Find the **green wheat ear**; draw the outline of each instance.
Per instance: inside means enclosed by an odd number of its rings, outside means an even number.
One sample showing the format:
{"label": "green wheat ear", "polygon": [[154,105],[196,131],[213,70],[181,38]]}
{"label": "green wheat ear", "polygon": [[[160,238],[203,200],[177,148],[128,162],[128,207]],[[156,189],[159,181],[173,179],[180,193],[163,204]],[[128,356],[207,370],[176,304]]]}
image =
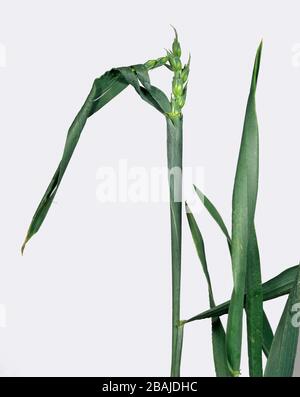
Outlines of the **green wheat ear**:
{"label": "green wheat ear", "polygon": [[190,62],[191,58],[189,55],[189,59],[186,65],[182,66],[181,55],[181,47],[176,29],[173,26],[175,37],[172,46],[172,51],[167,51],[167,55],[169,62],[169,68],[173,73],[172,87],[171,104],[171,112],[168,113],[168,115],[171,119],[175,119],[181,116],[183,107],[184,107],[186,101],[187,89],[187,84],[190,68]]}

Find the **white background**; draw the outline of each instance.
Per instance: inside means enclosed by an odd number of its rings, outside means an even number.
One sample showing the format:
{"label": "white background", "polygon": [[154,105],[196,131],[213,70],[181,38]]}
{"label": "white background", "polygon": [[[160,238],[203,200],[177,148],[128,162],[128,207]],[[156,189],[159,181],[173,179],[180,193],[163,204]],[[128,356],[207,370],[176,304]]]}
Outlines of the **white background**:
{"label": "white background", "polygon": [[[169,210],[167,204],[100,204],[96,197],[97,186],[96,173],[101,165],[117,167],[119,158],[127,159],[131,166],[166,166],[165,122],[160,114],[142,102],[130,87],[88,122],[49,214],[40,232],[29,244],[23,258],[20,254],[20,246],[34,211],[59,161],[68,127],[88,94],[93,80],[111,67],[138,63],[164,55],[164,48],[169,48],[173,39],[170,23],[177,27],[185,57],[191,52],[192,58],[188,98],[185,110],[184,155],[186,165],[203,167],[205,174],[204,189],[230,225],[231,194],[254,55],[262,37],[264,44],[257,94],[257,107],[260,129],[261,165],[257,223],[264,281],[299,260],[299,224],[300,64],[298,55],[300,39],[300,6],[298,1],[157,1],[70,1],[1,1],[0,6],[0,41],[6,50],[6,64],[2,61],[0,69],[1,197],[0,303],[6,307],[7,326],[0,328],[0,375],[5,376],[163,376],[169,374],[171,305],[170,284]],[[182,319],[208,308],[206,283],[184,218],[182,278]],[[229,297],[232,285],[230,263],[225,240],[205,211],[196,216],[206,241],[207,254],[217,302]],[[182,376],[214,376],[209,320],[186,326],[182,366]],[[153,72],[153,82],[169,92],[171,75],[167,70]],[[285,299],[266,304],[272,324],[276,327]],[[246,377],[247,358],[244,353],[242,371]]]}

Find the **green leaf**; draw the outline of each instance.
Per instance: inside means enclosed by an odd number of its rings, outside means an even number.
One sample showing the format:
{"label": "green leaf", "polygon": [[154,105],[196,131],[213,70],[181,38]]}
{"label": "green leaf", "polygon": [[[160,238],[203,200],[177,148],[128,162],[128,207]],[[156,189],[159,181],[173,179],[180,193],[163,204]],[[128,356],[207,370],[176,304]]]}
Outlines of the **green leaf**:
{"label": "green leaf", "polygon": [[212,217],[216,222],[217,223],[224,234],[227,240],[229,246],[230,254],[231,252],[231,238],[229,234],[228,230],[220,214],[216,208],[210,200],[194,185],[194,187],[195,191],[202,202],[204,206]]}
{"label": "green leaf", "polygon": [[[251,376],[262,376],[263,372],[262,365],[262,350],[263,348],[266,354],[268,347],[272,341],[271,336],[272,332],[266,315],[263,311],[260,263],[259,253],[255,230],[253,227],[249,240],[247,260],[247,268],[246,288],[249,292],[247,296],[245,308],[247,315],[249,370]],[[194,187],[196,192],[205,207],[221,229],[227,240],[230,254],[231,256],[231,239],[227,228],[219,212],[210,200],[195,186]]]}
{"label": "green leaf", "polygon": [[140,82],[144,87],[145,88],[149,90],[151,87],[150,79],[147,67],[144,65],[134,65],[133,67]]}
{"label": "green leaf", "polygon": [[[225,341],[225,332],[221,321],[219,317],[213,317],[212,320],[212,335],[213,351],[215,368],[217,377],[229,377],[231,376],[230,372],[228,368],[227,361]],[[192,213],[187,204],[186,205],[186,213],[188,222],[196,249],[199,258],[202,265],[202,267],[208,286],[209,300],[211,308],[215,307],[215,304],[212,287],[206,259],[206,256],[204,242],[200,231],[196,221]]]}
{"label": "green leaf", "polygon": [[82,131],[88,118],[97,110],[101,108],[109,102],[114,97],[127,87],[127,83],[118,80],[119,74],[113,70],[106,73],[101,77],[96,79],[88,96],[84,104],[77,115],[69,129],[62,157],[57,169],[34,215],[30,225],[24,242],[21,251],[23,252],[26,244],[33,235],[37,233],[45,218],[52,203],[67,167],[80,137]]}
{"label": "green leaf", "polygon": [[95,98],[93,100],[93,105],[90,111],[90,115],[89,117],[95,113],[108,103],[112,99],[125,89],[129,85],[122,79],[120,79],[120,75],[118,71],[112,69],[100,77],[95,79],[94,83],[96,90]]}
{"label": "green leaf", "polygon": [[226,334],[220,318],[215,316],[212,320],[212,340],[214,360],[214,364],[217,377],[232,377],[231,373],[228,367],[226,351]]}
{"label": "green leaf", "polygon": [[298,264],[285,270],[278,275],[263,284],[263,297],[264,301],[272,300],[273,299],[284,295],[289,294],[293,286],[295,278],[296,278],[298,269]]}
{"label": "green leaf", "polygon": [[[50,208],[63,177],[82,132],[88,118],[103,107],[121,92],[129,85],[133,86],[143,100],[150,104],[164,114],[170,111],[171,106],[167,98],[163,92],[155,87],[151,86],[147,70],[144,65],[137,65],[134,67],[125,67],[112,69],[99,78],[94,81],[92,88],[84,104],[75,118],[68,132],[61,160],[47,189],[39,204],[30,224],[26,237],[21,249],[22,254],[27,243],[33,235],[37,233],[41,226]],[[144,86],[139,85],[141,81]]]}
{"label": "green leaf", "polygon": [[[157,87],[151,86],[149,77],[147,69],[142,65],[136,65],[131,67],[123,67],[116,69],[121,75],[125,82],[133,87],[141,98],[149,104],[156,108],[159,111],[164,114],[165,114],[171,111],[171,105],[166,95],[159,89]],[[143,86],[140,85],[140,81],[142,82]]]}
{"label": "green leaf", "polygon": [[266,315],[264,311],[263,313],[263,350],[266,357],[268,358],[271,348],[271,346],[273,342],[274,335],[273,334],[272,328]]}
{"label": "green leaf", "polygon": [[[293,286],[295,278],[297,274],[298,269],[298,265],[289,268],[282,272],[278,275],[273,278],[262,284],[263,298],[264,301],[272,300],[284,295],[289,294]],[[224,315],[228,313],[230,301],[226,301],[212,309],[207,310],[185,321],[186,323],[213,317],[216,316],[220,316]]]}
{"label": "green leaf", "polygon": [[166,114],[170,112],[171,110],[171,105],[169,100],[165,94],[158,88],[154,86],[151,86],[148,91],[148,93],[146,92],[144,92],[144,94],[151,95],[152,99],[156,102],[159,108],[161,113]]}
{"label": "green leaf", "polygon": [[295,279],[282,315],[274,337],[266,367],[264,377],[292,377],[293,375],[294,366],[297,349],[299,333],[299,325],[294,323],[295,305],[299,308],[300,298],[300,266],[298,266],[298,270]]}
{"label": "green leaf", "polygon": [[250,91],[248,99],[241,144],[234,185],[232,205],[232,259],[233,279],[234,285],[229,309],[227,326],[226,345],[229,365],[232,371],[233,375],[237,376],[240,372],[243,316],[244,298],[246,286],[248,242],[254,227],[254,219],[257,196],[258,184],[258,128],[255,105],[255,94],[259,69],[262,46],[262,42],[257,51],[253,71]]}

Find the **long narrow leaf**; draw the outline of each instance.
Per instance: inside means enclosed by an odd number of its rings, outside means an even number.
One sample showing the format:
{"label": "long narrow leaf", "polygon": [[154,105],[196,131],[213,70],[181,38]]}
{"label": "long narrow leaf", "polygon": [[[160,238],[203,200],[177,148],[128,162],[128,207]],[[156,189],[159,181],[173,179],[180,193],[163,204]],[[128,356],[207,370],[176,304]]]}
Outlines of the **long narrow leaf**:
{"label": "long narrow leaf", "polygon": [[232,204],[232,257],[233,279],[234,286],[228,316],[226,346],[229,364],[234,376],[239,375],[240,370],[244,298],[246,284],[248,243],[251,232],[254,225],[254,219],[258,186],[258,129],[255,105],[255,95],[261,55],[262,43],[257,50],[252,77],[250,92],[248,99],[238,163],[235,179]]}
{"label": "long narrow leaf", "polygon": [[295,324],[293,317],[295,314],[294,305],[299,305],[300,299],[300,265],[294,283],[293,287],[290,293],[278,326],[274,338],[265,371],[265,377],[291,377],[293,374],[295,360],[297,349],[299,333],[299,328],[298,324]]}
{"label": "long narrow leaf", "polygon": [[52,203],[62,179],[79,139],[88,117],[95,112],[95,108],[98,110],[109,102],[111,98],[119,94],[127,85],[125,81],[119,82],[117,78],[119,73],[111,71],[106,73],[98,79],[96,79],[88,96],[84,104],[74,120],[68,132],[61,161],[34,215],[28,230],[22,249],[23,253],[26,244],[33,235],[37,233],[45,218]]}
{"label": "long narrow leaf", "polygon": [[[297,274],[298,266],[293,266],[271,279],[266,282],[262,285],[263,293],[263,300],[266,301],[274,299],[289,294],[293,286],[296,275]],[[229,309],[230,301],[226,301],[213,309],[209,309],[197,315],[196,315],[185,321],[186,323],[198,320],[209,318],[216,316],[221,316],[227,314]]]}
{"label": "long narrow leaf", "polygon": [[227,240],[229,248],[231,255],[231,238],[227,228],[222,218],[222,217],[214,205],[208,198],[206,195],[204,195],[194,184],[194,187],[195,191],[202,202],[204,206],[212,217],[216,222],[225,236]]}
{"label": "long narrow leaf", "polygon": [[[264,283],[263,283],[262,287],[263,293],[263,300],[266,301],[274,299],[290,293],[294,283],[295,278],[297,274],[298,266],[293,266],[282,272],[278,275]],[[212,309],[207,310],[197,315],[192,317],[186,321],[186,323],[198,320],[209,318],[216,316],[221,316],[227,314],[229,309],[230,301],[226,301]]]}
{"label": "long narrow leaf", "polygon": [[[213,317],[212,320],[212,335],[213,351],[215,368],[217,377],[230,377],[231,374],[228,368],[227,361],[225,339],[226,335],[221,321],[219,317]],[[207,265],[205,249],[204,242],[200,231],[196,221],[190,209],[186,203],[186,213],[189,225],[198,256],[202,265],[202,267],[208,286],[209,300],[211,308],[215,307],[215,303],[213,293],[210,276]]]}
{"label": "long narrow leaf", "polygon": [[[94,81],[92,88],[84,104],[77,115],[69,129],[61,160],[55,173],[34,215],[30,225],[24,242],[21,249],[23,254],[25,246],[32,236],[37,233],[43,222],[51,206],[65,172],[79,139],[88,118],[104,106],[115,97],[129,85],[133,86],[141,98],[153,106],[162,113],[166,113],[170,111],[170,104],[164,93],[156,87],[151,86],[147,68],[143,65],[136,65],[136,66],[117,68],[113,69]],[[144,84],[143,87],[140,83]]]}
{"label": "long narrow leaf", "polygon": [[[262,348],[267,353],[267,348],[272,342],[272,331],[266,315],[263,311],[262,300],[262,295],[261,278],[259,253],[255,230],[254,227],[250,235],[250,243],[248,247],[247,264],[247,278],[246,289],[250,292],[245,296],[247,296],[245,308],[247,313],[248,342],[249,358],[249,368],[251,376],[262,376],[262,357],[261,352]],[[230,235],[221,215],[213,204],[195,185],[194,188],[198,196],[209,213],[219,226],[227,240],[230,254],[231,256],[231,246],[232,244]]]}

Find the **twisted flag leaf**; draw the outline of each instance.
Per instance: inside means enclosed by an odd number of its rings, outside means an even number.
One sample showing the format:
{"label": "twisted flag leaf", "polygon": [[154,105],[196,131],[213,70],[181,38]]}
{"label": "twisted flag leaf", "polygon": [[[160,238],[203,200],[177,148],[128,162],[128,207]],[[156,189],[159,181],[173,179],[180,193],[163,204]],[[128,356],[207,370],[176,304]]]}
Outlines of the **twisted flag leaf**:
{"label": "twisted flag leaf", "polygon": [[[153,106],[163,114],[170,112],[171,106],[166,96],[162,91],[155,87],[151,86],[147,67],[144,65],[136,65],[134,66],[117,68],[109,71],[94,81],[92,88],[84,104],[75,118],[68,132],[61,160],[47,189],[33,217],[24,242],[21,249],[22,254],[27,243],[33,235],[37,233],[43,222],[50,208],[65,172],[79,139],[88,118],[103,107],[121,92],[129,85],[132,85],[142,99]],[[163,57],[151,64],[151,68],[161,66],[165,60]]]}

